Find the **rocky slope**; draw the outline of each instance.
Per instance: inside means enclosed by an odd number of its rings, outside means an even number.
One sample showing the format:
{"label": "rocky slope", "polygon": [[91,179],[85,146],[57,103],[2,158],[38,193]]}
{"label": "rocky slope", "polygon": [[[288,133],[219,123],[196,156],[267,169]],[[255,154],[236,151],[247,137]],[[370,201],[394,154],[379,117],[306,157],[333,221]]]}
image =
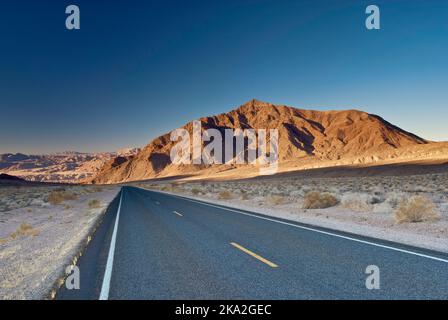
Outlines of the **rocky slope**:
{"label": "rocky slope", "polygon": [[[416,159],[430,149],[429,159],[433,153],[444,157],[448,155],[448,146],[431,142],[401,129],[378,116],[357,110],[329,111],[320,111],[299,109],[282,105],[276,105],[256,100],[252,100],[229,112],[199,119],[203,129],[214,128],[222,131],[227,128],[256,129],[279,129],[279,159],[281,164],[300,169],[325,165],[353,164],[385,161],[407,156],[407,160]],[[220,165],[207,166],[173,165],[170,160],[170,151],[176,142],[170,141],[170,134],[168,133],[155,139],[133,157],[118,157],[107,162],[91,182],[96,183],[113,183],[171,176],[180,176],[201,173],[213,174],[219,171],[230,172],[238,166]],[[182,127],[192,133],[192,121]]]}
{"label": "rocky slope", "polygon": [[48,182],[53,182],[76,183],[88,178],[92,177],[103,167],[104,163],[119,156],[130,156],[138,153],[139,149],[135,148],[130,148],[114,152],[92,153],[83,153],[70,151],[52,154],[40,155],[27,155],[19,153],[15,154],[0,154],[0,173],[16,176],[29,181]]}

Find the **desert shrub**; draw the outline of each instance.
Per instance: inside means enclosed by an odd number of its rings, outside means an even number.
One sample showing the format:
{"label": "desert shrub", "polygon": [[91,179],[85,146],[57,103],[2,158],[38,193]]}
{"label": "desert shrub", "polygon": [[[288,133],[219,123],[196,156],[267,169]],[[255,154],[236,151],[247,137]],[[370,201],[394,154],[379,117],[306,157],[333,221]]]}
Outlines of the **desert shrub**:
{"label": "desert shrub", "polygon": [[180,184],[178,183],[170,183],[160,187],[161,189],[161,190],[169,192],[178,192],[180,188]]}
{"label": "desert shrub", "polygon": [[50,204],[55,205],[60,204],[65,201],[68,200],[73,200],[77,199],[77,195],[75,193],[67,191],[56,191],[58,190],[50,192],[50,193],[47,200]]}
{"label": "desert shrub", "polygon": [[249,199],[249,195],[248,194],[244,189],[240,189],[241,199],[243,200],[247,200]]}
{"label": "desert shrub", "polygon": [[93,199],[89,201],[88,204],[89,208],[99,208],[100,206],[100,201],[96,199]]}
{"label": "desert shrub", "polygon": [[341,203],[342,207],[355,211],[361,212],[365,212],[372,211],[373,207],[373,203],[377,202],[376,198],[370,196],[366,194],[356,193],[347,193],[349,194],[344,194],[341,199]]}
{"label": "desert shrub", "polygon": [[160,190],[168,192],[171,192],[172,191],[172,187],[167,185],[163,186],[160,188]]}
{"label": "desert shrub", "polygon": [[22,223],[16,231],[10,234],[11,239],[15,239],[20,236],[37,236],[39,233],[39,231],[31,226],[30,224],[26,223]]}
{"label": "desert shrub", "polygon": [[221,191],[220,193],[219,191],[218,198],[220,199],[227,200],[232,198],[232,196],[230,192],[228,191]]}
{"label": "desert shrub", "polygon": [[401,192],[397,192],[391,191],[393,192],[388,193],[386,201],[387,204],[393,209],[397,208],[403,201],[409,197],[409,195],[405,193]]}
{"label": "desert shrub", "polygon": [[249,200],[250,198],[250,197],[247,193],[243,193],[241,196],[241,200]]}
{"label": "desert shrub", "polygon": [[308,209],[315,209],[332,207],[338,204],[339,202],[337,198],[331,194],[329,193],[322,193],[318,191],[311,191],[306,193],[304,199],[303,208]]}
{"label": "desert shrub", "polygon": [[409,222],[419,222],[431,220],[436,220],[440,218],[440,214],[436,210],[434,203],[429,199],[423,196],[414,196],[407,200],[403,200],[395,211],[394,214],[395,221],[398,223]]}
{"label": "desert shrub", "polygon": [[194,187],[191,191],[192,194],[194,195],[198,195],[201,191],[199,189],[195,188]]}
{"label": "desert shrub", "polygon": [[374,202],[373,205],[373,212],[380,213],[389,213],[394,211],[399,205],[405,199],[409,197],[406,193],[394,191],[390,191],[385,196],[385,200],[382,202],[378,203]]}
{"label": "desert shrub", "polygon": [[266,199],[269,204],[274,205],[279,205],[284,203],[285,201],[284,197],[282,196],[276,195],[272,195],[266,198]]}

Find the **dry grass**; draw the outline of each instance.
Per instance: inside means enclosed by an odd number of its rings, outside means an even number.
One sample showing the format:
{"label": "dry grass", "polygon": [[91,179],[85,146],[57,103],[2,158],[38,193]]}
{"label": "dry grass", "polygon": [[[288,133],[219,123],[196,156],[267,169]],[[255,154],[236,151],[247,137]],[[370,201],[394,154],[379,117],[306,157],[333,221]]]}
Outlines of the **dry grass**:
{"label": "dry grass", "polygon": [[89,201],[88,204],[89,208],[93,209],[94,208],[99,208],[101,205],[100,201],[96,199],[93,199]]}
{"label": "dry grass", "polygon": [[232,199],[232,196],[230,192],[228,191],[221,191],[220,193],[219,191],[218,198],[221,199],[225,200]]}
{"label": "dry grass", "polygon": [[244,190],[240,190],[241,194],[241,200],[249,200],[250,198],[250,197],[246,191]]}
{"label": "dry grass", "polygon": [[39,231],[31,226],[31,225],[26,223],[22,223],[16,231],[10,234],[10,238],[13,239],[15,239],[20,236],[37,236],[39,233]]}
{"label": "dry grass", "polygon": [[52,191],[48,196],[48,202],[53,205],[57,205],[63,203],[64,201],[71,200],[76,200],[78,197],[75,193],[67,191]]}
{"label": "dry grass", "polygon": [[322,193],[318,191],[311,191],[306,193],[304,199],[303,208],[308,209],[318,209],[332,207],[338,204],[339,202],[337,198],[331,194],[329,193]]}
{"label": "dry grass", "polygon": [[280,205],[284,203],[285,202],[285,198],[283,196],[275,195],[271,195],[266,198],[267,202],[268,203],[272,205]]}
{"label": "dry grass", "polygon": [[394,213],[394,218],[397,223],[412,222],[419,222],[431,220],[436,220],[440,219],[440,214],[436,211],[434,203],[429,199],[423,196],[414,196],[409,199],[402,201],[397,208]]}
{"label": "dry grass", "polygon": [[344,208],[351,209],[349,210],[360,212],[368,212],[373,210],[373,206],[372,202],[374,202],[374,199],[365,194],[354,193],[350,193],[348,194],[344,194],[342,197],[341,202],[341,206]]}

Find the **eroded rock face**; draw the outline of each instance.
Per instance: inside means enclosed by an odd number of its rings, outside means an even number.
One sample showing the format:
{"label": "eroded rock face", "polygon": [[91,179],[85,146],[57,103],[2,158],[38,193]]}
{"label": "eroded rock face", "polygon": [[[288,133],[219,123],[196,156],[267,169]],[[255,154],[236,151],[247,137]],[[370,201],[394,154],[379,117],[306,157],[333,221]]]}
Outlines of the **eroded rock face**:
{"label": "eroded rock face", "polygon": [[93,153],[65,152],[43,155],[5,154],[0,154],[0,171],[8,175],[17,176],[26,180],[40,182],[54,182],[77,183],[94,176],[103,166],[108,161],[117,157],[123,157],[126,159],[140,151],[136,148],[130,148],[115,152]]}

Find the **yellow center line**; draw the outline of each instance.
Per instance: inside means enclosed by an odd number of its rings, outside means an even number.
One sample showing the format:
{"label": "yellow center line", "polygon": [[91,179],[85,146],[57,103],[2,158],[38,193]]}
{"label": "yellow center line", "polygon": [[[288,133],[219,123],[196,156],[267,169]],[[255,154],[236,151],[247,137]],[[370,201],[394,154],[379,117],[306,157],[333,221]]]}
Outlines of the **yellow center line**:
{"label": "yellow center line", "polygon": [[183,215],[180,213],[176,211],[173,211],[173,213],[175,213],[177,215],[182,217]]}
{"label": "yellow center line", "polygon": [[268,265],[273,268],[277,268],[279,266],[274,263],[268,260],[249,250],[234,242],[229,243],[236,248],[255,258],[264,263]]}

